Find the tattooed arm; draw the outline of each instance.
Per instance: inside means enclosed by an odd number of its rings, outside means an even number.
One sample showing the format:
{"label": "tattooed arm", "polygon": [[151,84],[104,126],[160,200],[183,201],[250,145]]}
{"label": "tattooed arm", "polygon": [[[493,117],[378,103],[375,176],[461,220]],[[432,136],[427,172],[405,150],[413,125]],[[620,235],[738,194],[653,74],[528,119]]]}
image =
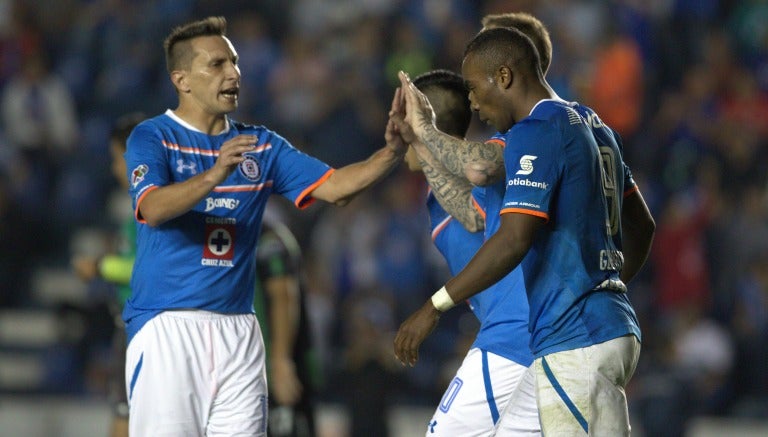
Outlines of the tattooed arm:
{"label": "tattooed arm", "polygon": [[[427,146],[416,137],[410,125],[404,121],[405,109],[402,97],[402,89],[398,88],[395,94],[385,137],[388,143],[397,139],[409,144],[413,150],[420,167],[439,204],[452,216],[456,219],[470,232],[477,232],[484,229],[484,218],[474,207],[471,193],[473,186],[465,176],[454,174],[447,170],[443,163],[436,159]],[[453,137],[449,138],[459,140]]]}
{"label": "tattooed arm", "polygon": [[452,216],[456,219],[470,232],[478,232],[484,229],[484,218],[473,205],[471,193],[473,186],[464,176],[458,176],[448,171],[442,163],[436,159],[424,144],[419,142],[415,142],[411,144],[415,151],[427,181],[440,205]]}
{"label": "tattooed arm", "polygon": [[461,140],[440,131],[436,128],[434,112],[427,98],[410,80],[405,73],[400,72],[399,76],[406,107],[404,120],[412,128],[414,136],[428,147],[430,151],[444,166],[452,174],[465,178],[472,184],[480,186],[488,185],[500,179],[504,174],[503,150],[496,144]]}
{"label": "tattooed arm", "polygon": [[419,137],[429,150],[444,166],[446,170],[465,179],[473,185],[482,186],[490,185],[504,176],[503,149],[496,144],[462,140],[452,137],[437,130],[434,125],[423,124],[421,128],[423,133]]}

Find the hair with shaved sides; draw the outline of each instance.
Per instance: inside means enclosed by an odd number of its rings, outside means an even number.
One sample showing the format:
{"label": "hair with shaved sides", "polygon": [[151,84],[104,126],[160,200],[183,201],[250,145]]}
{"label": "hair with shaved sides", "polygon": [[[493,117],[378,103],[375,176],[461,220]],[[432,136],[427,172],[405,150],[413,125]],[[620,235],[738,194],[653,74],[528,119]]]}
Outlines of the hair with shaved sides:
{"label": "hair with shaved sides", "polygon": [[522,70],[535,76],[543,77],[543,73],[540,67],[540,58],[531,39],[516,28],[502,27],[487,30],[480,32],[470,41],[465,50],[464,57],[465,61],[471,54],[475,61],[480,61],[483,69],[491,76],[502,66],[506,66],[512,69]]}
{"label": "hair with shaved sides", "polygon": [[175,27],[164,41],[164,47],[166,59],[166,66],[169,73],[180,69],[189,68],[195,55],[191,47],[190,40],[198,37],[207,36],[226,36],[227,24],[225,17],[219,16],[212,16],[204,19],[189,23],[181,26]]}
{"label": "hair with shaved sides", "polygon": [[528,13],[524,12],[509,12],[511,13],[490,14],[483,17],[481,23],[485,30],[501,27],[512,27],[521,31],[532,40],[540,56],[542,72],[546,73],[551,64],[552,56],[552,42],[548,31],[544,25],[539,19]]}
{"label": "hair with shaved sides", "polygon": [[450,135],[463,138],[465,136],[471,122],[472,113],[468,96],[468,91],[461,75],[449,70],[439,69],[420,74],[413,81],[414,85],[431,99],[439,100],[439,102],[431,102],[435,108],[439,105],[439,110],[435,110],[437,128]]}

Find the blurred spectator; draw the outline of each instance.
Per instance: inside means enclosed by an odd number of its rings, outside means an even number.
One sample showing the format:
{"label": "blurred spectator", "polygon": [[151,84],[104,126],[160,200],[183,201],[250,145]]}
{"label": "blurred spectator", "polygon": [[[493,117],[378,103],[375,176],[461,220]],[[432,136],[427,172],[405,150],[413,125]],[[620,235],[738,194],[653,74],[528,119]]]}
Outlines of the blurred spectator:
{"label": "blurred spectator", "polygon": [[305,149],[311,142],[308,137],[309,127],[315,125],[321,117],[327,103],[323,98],[323,90],[331,85],[332,71],[329,62],[322,54],[319,41],[304,39],[297,35],[287,34],[282,42],[283,54],[273,67],[268,80],[269,95],[265,98],[273,103],[270,109],[274,115],[275,130],[291,132],[291,141],[298,148]]}
{"label": "blurred spectator", "polygon": [[736,401],[733,410],[734,414],[743,417],[760,418],[768,417],[768,373],[766,367],[768,360],[768,250],[751,257],[747,262],[748,266],[746,274],[736,286],[733,316],[731,323],[736,345],[736,359],[735,368],[739,370],[733,373],[734,388]]}
{"label": "blurred spectator", "polygon": [[[271,100],[265,97],[268,93],[268,81],[273,69],[280,59],[281,53],[279,43],[270,36],[271,30],[269,23],[261,13],[245,10],[231,18],[229,29],[229,37],[238,48],[242,78],[240,93],[240,105],[237,111],[236,119],[251,120],[258,124],[269,124],[268,116],[271,111]],[[208,16],[213,14],[199,15]]]}
{"label": "blurred spectator", "polygon": [[656,297],[654,303],[662,315],[672,313],[695,302],[706,308],[711,304],[711,290],[708,273],[710,270],[705,252],[705,235],[710,218],[710,209],[706,199],[698,198],[692,193],[685,194],[681,193],[670,198],[661,217],[659,218],[650,259],[656,276]]}
{"label": "blurred spectator", "polygon": [[673,343],[672,348],[674,363],[679,369],[681,375],[689,381],[688,387],[692,392],[693,407],[696,415],[723,415],[731,399],[730,377],[733,369],[735,348],[731,335],[724,327],[706,315],[705,306],[695,302],[691,302],[678,308],[671,323]]}
{"label": "blurred spectator", "polygon": [[676,34],[675,38],[678,45],[678,55],[684,65],[692,63],[706,51],[702,44],[702,35],[706,35],[717,20],[720,9],[720,3],[725,3],[718,0],[672,0],[671,5],[671,22]]}
{"label": "blurred spectator", "polygon": [[397,86],[397,72],[401,70],[406,71],[414,77],[432,68],[433,60],[430,54],[430,50],[425,41],[420,38],[418,27],[412,22],[405,17],[399,17],[391,27],[393,34],[390,35],[392,45],[388,49],[388,54],[385,65],[386,79],[392,87]]}
{"label": "blurred spectator", "polygon": [[666,93],[661,97],[659,106],[648,117],[647,128],[638,133],[638,144],[628,146],[629,164],[652,172],[662,185],[664,200],[671,192],[687,190],[695,176],[695,167],[699,157],[711,152],[714,147],[712,143],[716,127],[712,120],[717,118],[716,91],[716,82],[713,72],[701,65],[692,65],[686,72],[681,86]]}
{"label": "blurred spectator", "polygon": [[85,387],[85,375],[88,364],[88,346],[86,340],[87,323],[85,311],[78,306],[66,303],[62,303],[56,307],[55,318],[57,339],[45,352],[45,369],[44,386],[49,393],[68,394],[83,394]]}
{"label": "blurred spectator", "polygon": [[380,188],[375,186],[370,193],[361,193],[348,207],[328,209],[323,211],[310,236],[310,251],[315,255],[307,257],[315,260],[314,272],[319,283],[326,284],[333,290],[338,302],[343,302],[356,292],[376,285],[375,245],[376,231],[382,216],[381,211],[374,205],[374,197],[369,195]]}
{"label": "blurred spectator", "polygon": [[391,436],[388,418],[388,413],[394,404],[394,396],[397,392],[397,375],[398,367],[391,349],[394,336],[395,321],[393,302],[385,297],[373,293],[361,293],[351,299],[342,315],[345,325],[344,335],[346,342],[344,354],[344,365],[338,381],[343,387],[344,403],[349,410],[351,422],[350,436],[386,437]]}
{"label": "blurred spectator", "polygon": [[[768,22],[768,3],[761,0],[747,0],[743,1],[735,2],[734,9],[729,17],[724,20],[725,24],[727,28],[733,36],[739,51],[750,66],[757,66],[761,60],[764,62],[768,51],[768,27],[764,24]],[[763,85],[768,85],[768,82],[764,82]]]}
{"label": "blurred spectator", "polygon": [[[396,320],[403,321],[424,303],[432,289],[437,288],[438,282],[430,274],[430,264],[436,260],[428,255],[434,254],[435,250],[429,237],[428,219],[423,206],[424,181],[414,177],[413,173],[404,170],[391,178],[383,187],[380,201],[383,216],[375,238],[376,281],[380,289],[390,291],[395,299],[395,310]],[[440,258],[441,265],[445,262]]]}
{"label": "blurred spectator", "polygon": [[23,210],[15,203],[13,193],[6,175],[2,174],[0,178],[0,307],[18,306],[28,303],[30,288],[30,282],[31,262],[34,258],[36,246],[29,244],[29,235],[28,230],[31,223],[30,217],[24,215]]}
{"label": "blurred spectator", "polygon": [[78,138],[78,124],[75,102],[68,88],[61,78],[50,70],[46,53],[42,51],[33,51],[24,56],[20,71],[11,78],[2,91],[1,101],[2,117],[10,146],[18,149],[31,171],[30,177],[42,182],[43,186],[40,211],[46,208],[58,180],[61,158],[72,151]]}
{"label": "blurred spectator", "polygon": [[674,337],[658,331],[649,332],[650,330],[644,328],[644,338],[652,337],[652,340],[645,341],[636,373],[627,390],[630,410],[637,418],[644,435],[656,437],[684,437],[688,422],[695,412],[694,402],[695,398],[690,379],[676,366],[673,345]]}
{"label": "blurred spectator", "polygon": [[43,49],[44,43],[44,33],[35,19],[36,9],[32,4],[16,0],[2,0],[0,4],[0,87],[5,86],[6,82],[20,70],[25,57],[32,53]]}
{"label": "blurred spectator", "polygon": [[758,85],[756,76],[744,67],[732,69],[732,75],[726,84],[719,102],[721,114],[725,123],[724,128],[726,132],[734,132],[740,129],[748,129],[757,138],[768,138],[768,90],[761,90]]}
{"label": "blurred spectator", "polygon": [[[763,185],[751,184],[743,187],[732,195],[732,205],[725,229],[722,234],[723,244],[721,249],[726,253],[718,267],[723,276],[723,284],[729,286],[727,290],[730,295],[734,296],[733,284],[738,284],[746,275],[751,260],[758,258],[768,252],[768,203],[766,199],[766,191]],[[736,316],[731,314],[731,318]]]}
{"label": "blurred spectator", "polygon": [[[468,25],[476,27],[480,20],[477,8],[471,0],[445,0],[441,1],[427,0],[410,0],[402,4],[403,13],[406,18],[414,27],[418,44],[426,46],[431,52],[441,46],[441,41],[446,38],[457,26]],[[407,68],[403,69],[414,77],[424,71],[417,71]],[[455,60],[460,61],[461,57]]]}
{"label": "blurred spectator", "polygon": [[54,310],[57,337],[55,342],[47,347],[44,353],[44,381],[41,389],[51,394],[59,394],[105,396],[107,388],[107,377],[111,363],[107,357],[111,357],[111,341],[113,321],[105,302],[94,302],[84,305],[61,301]]}
{"label": "blurred spectator", "polygon": [[594,71],[587,100],[604,121],[615,130],[626,140],[632,137],[638,128],[643,107],[643,64],[639,48],[635,41],[620,33],[616,28],[604,35],[600,48],[596,52]]}
{"label": "blurred spectator", "polygon": [[382,104],[376,89],[368,85],[367,80],[362,71],[358,71],[339,66],[335,74],[338,78],[319,90],[324,105],[314,124],[310,126],[311,135],[306,146],[308,152],[335,167],[339,167],[367,158],[383,141],[383,121],[386,117],[385,108]]}

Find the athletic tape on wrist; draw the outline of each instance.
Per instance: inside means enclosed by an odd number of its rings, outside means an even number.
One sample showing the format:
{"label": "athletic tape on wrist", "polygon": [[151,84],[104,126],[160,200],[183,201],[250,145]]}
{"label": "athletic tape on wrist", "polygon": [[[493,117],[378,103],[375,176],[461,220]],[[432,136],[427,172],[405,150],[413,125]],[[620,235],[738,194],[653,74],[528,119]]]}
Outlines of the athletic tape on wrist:
{"label": "athletic tape on wrist", "polygon": [[432,303],[438,311],[443,312],[455,306],[455,303],[452,299],[448,293],[444,285],[443,287],[432,295],[431,299]]}

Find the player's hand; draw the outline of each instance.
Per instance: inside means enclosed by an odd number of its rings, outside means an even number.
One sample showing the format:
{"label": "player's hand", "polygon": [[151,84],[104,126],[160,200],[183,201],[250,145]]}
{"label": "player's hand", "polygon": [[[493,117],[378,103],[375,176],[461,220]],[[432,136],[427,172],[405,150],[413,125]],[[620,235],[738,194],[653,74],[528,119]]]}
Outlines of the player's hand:
{"label": "player's hand", "polygon": [[78,256],[73,258],[71,262],[72,267],[76,275],[83,281],[89,281],[95,279],[98,275],[98,260],[92,257],[84,256]]}
{"label": "player's hand", "polygon": [[414,366],[418,359],[418,350],[421,344],[436,326],[441,313],[436,309],[429,299],[420,309],[416,311],[407,319],[400,326],[394,340],[394,347],[395,357],[404,365]]}
{"label": "player's hand", "polygon": [[405,109],[405,121],[412,129],[415,136],[423,141],[424,136],[427,131],[436,129],[435,124],[436,117],[433,109],[428,99],[411,81],[407,73],[400,71],[398,74],[401,84]]}
{"label": "player's hand", "polygon": [[303,387],[297,375],[295,365],[293,361],[287,358],[273,358],[271,361],[271,379],[269,383],[270,392],[276,402],[281,405],[292,406],[298,402],[303,390]]}
{"label": "player's hand", "polygon": [[389,119],[385,136],[388,144],[390,140],[390,136],[396,136],[407,146],[417,141],[417,139],[411,127],[405,120],[405,106],[402,88],[397,87],[389,114]]}
{"label": "player's hand", "polygon": [[402,100],[402,96],[400,88],[396,88],[389,114],[390,117],[387,123],[385,131],[385,137],[386,147],[390,148],[397,154],[401,155],[405,154],[408,148],[408,143],[401,134],[397,121],[404,125],[405,124],[403,120],[405,114]]}
{"label": "player's hand", "polygon": [[209,171],[216,175],[222,181],[231,174],[238,165],[245,160],[244,154],[255,149],[255,145],[258,139],[256,135],[239,135],[224,142],[219,152],[219,155],[214,165]]}

